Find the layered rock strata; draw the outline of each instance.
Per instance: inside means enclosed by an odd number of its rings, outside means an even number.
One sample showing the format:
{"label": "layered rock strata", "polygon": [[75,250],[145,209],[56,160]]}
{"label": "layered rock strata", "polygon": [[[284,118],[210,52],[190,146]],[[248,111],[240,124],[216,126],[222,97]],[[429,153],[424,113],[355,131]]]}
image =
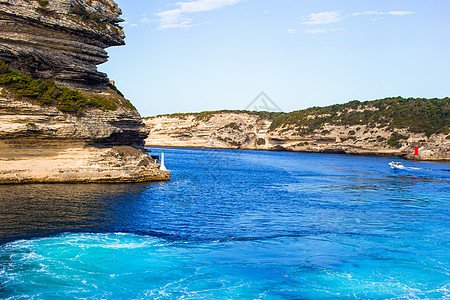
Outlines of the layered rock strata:
{"label": "layered rock strata", "polygon": [[33,78],[50,79],[54,80],[58,85],[76,88],[104,90],[108,82],[107,75],[97,71],[97,65],[106,62],[108,58],[105,48],[124,44],[124,34],[122,28],[116,24],[123,20],[119,18],[121,12],[113,0],[6,0],[0,2],[0,58],[8,63],[11,68]]}
{"label": "layered rock strata", "polygon": [[170,179],[170,171],[161,171],[158,163],[140,149],[144,145],[143,140],[148,133],[143,126],[139,113],[134,109],[119,107],[114,111],[103,111],[99,109],[86,109],[81,116],[64,113],[53,107],[43,107],[24,100],[17,100],[6,97],[0,95],[0,184],[47,183],[110,183],[164,181]]}
{"label": "layered rock strata", "polygon": [[[145,144],[150,146],[177,147],[195,147],[216,148],[291,151],[333,153],[369,155],[396,156],[419,160],[431,160],[450,161],[450,136],[443,134],[434,134],[429,137],[422,133],[414,133],[404,129],[396,129],[394,133],[409,137],[394,147],[389,145],[388,140],[393,136],[393,130],[388,127],[370,127],[366,125],[335,125],[325,124],[324,128],[318,129],[306,134],[302,134],[292,126],[285,126],[271,129],[272,120],[261,115],[242,112],[219,112],[211,114],[209,118],[200,118],[195,114],[158,116],[144,119],[144,123],[150,132]],[[415,146],[419,147],[419,156],[414,156]]]}
{"label": "layered rock strata", "polygon": [[[161,171],[159,163],[141,150],[144,145],[143,139],[147,136],[148,132],[143,126],[139,113],[134,109],[119,107],[114,111],[103,111],[99,109],[87,109],[79,116],[61,112],[55,107],[48,107],[37,105],[25,100],[19,100],[9,97],[7,93],[0,97],[0,184],[47,183],[110,183],[164,181],[170,179],[170,171]],[[110,91],[103,94],[115,93]]]}
{"label": "layered rock strata", "polygon": [[144,140],[148,134],[137,110],[110,85],[106,74],[98,72],[96,66],[106,61],[108,56],[105,50],[108,46],[124,45],[124,32],[118,25],[121,11],[112,0],[0,0],[0,184],[33,183],[46,183],[135,182],[170,180],[170,171],[160,171],[159,164],[143,151]]}
{"label": "layered rock strata", "polygon": [[35,148],[27,147],[18,147],[13,150],[0,147],[0,184],[48,183],[126,183],[170,180],[170,171],[160,171],[157,163],[147,155],[136,149],[128,146],[121,146],[110,148],[94,148],[75,144],[71,145]]}
{"label": "layered rock strata", "polygon": [[[120,106],[115,110],[87,109],[80,115],[65,113],[52,106],[41,106],[26,100],[19,100],[14,98],[13,94],[6,92],[0,86],[0,146],[32,146],[38,144],[61,143],[82,143],[101,146],[126,145],[141,147],[145,145],[143,141],[149,132],[144,127],[140,115],[136,109]],[[121,97],[112,91],[104,91],[101,96],[110,97]]]}

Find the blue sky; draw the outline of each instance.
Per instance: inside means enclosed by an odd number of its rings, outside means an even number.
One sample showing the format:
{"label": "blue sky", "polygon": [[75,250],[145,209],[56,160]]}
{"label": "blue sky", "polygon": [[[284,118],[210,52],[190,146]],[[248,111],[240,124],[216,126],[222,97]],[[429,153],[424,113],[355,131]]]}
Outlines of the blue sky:
{"label": "blue sky", "polygon": [[135,105],[144,117],[168,113],[228,109],[244,109],[263,90],[285,112],[316,106],[322,106],[354,100],[372,100],[393,96],[439,98],[450,96],[450,1],[444,0],[317,0],[313,1],[287,0],[116,0],[123,12],[127,46],[109,48],[110,61],[98,67],[115,81],[118,87]]}

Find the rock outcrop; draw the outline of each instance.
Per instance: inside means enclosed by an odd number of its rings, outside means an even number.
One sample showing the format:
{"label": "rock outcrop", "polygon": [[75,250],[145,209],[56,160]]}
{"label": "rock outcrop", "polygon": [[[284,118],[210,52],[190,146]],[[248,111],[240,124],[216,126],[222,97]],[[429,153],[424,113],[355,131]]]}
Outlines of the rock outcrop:
{"label": "rock outcrop", "polygon": [[[271,127],[273,120],[262,114],[242,112],[219,112],[210,114],[206,117],[200,114],[172,115],[167,115],[145,118],[144,122],[150,131],[146,144],[150,146],[177,147],[193,147],[289,151],[314,152],[344,154],[395,156],[419,160],[433,160],[450,161],[450,135],[441,133],[428,136],[423,133],[415,133],[403,128],[394,130],[388,126],[374,127],[363,125],[335,125],[325,124],[323,128],[317,129],[307,133],[300,133],[294,125],[290,126]],[[398,135],[405,137],[390,146],[394,132]],[[414,148],[419,146],[419,156],[414,156]]]}
{"label": "rock outcrop", "polygon": [[[53,106],[41,106],[26,100],[17,100],[12,93],[4,92],[0,96],[0,145],[19,146],[54,143],[84,143],[90,145],[108,146],[123,145],[142,147],[148,132],[144,127],[140,115],[136,109],[118,106],[116,110],[87,109],[80,115],[76,115],[62,112]],[[101,94],[106,97],[121,97],[112,91],[106,91]]]}
{"label": "rock outcrop", "polygon": [[105,50],[108,46],[124,45],[124,33],[119,25],[121,11],[112,0],[2,0],[0,4],[0,184],[20,183],[135,182],[170,180],[170,171],[161,171],[158,162],[143,151],[144,141],[148,133],[138,112],[109,81],[106,74],[98,72],[96,66],[106,61],[108,56]]}
{"label": "rock outcrop", "polygon": [[127,183],[157,181],[170,180],[170,171],[159,171],[160,164],[146,154],[134,148],[127,146],[121,146],[110,148],[99,148],[82,146],[57,144],[50,147],[41,147],[37,148],[27,147],[17,147],[12,150],[0,147],[0,184],[50,183]]}
{"label": "rock outcrop", "polygon": [[124,44],[124,34],[122,28],[116,24],[122,21],[119,16],[121,12],[113,0],[2,0],[0,4],[0,58],[8,63],[11,68],[33,78],[52,79],[59,85],[78,89],[99,90],[104,90],[108,82],[107,75],[97,71],[97,65],[106,62],[108,57],[105,48]]}

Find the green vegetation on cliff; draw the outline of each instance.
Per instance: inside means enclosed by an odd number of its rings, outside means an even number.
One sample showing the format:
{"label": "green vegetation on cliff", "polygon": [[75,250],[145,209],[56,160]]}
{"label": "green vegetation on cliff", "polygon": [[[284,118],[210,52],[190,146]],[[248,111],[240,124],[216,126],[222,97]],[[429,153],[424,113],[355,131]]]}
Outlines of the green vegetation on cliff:
{"label": "green vegetation on cliff", "polygon": [[43,106],[56,106],[60,111],[78,115],[88,108],[97,108],[106,111],[111,111],[115,110],[120,106],[132,109],[133,105],[127,100],[120,97],[105,97],[96,94],[92,95],[67,88],[58,86],[51,80],[47,80],[33,79],[18,72],[11,70],[5,62],[0,59],[0,86],[5,88],[19,99],[26,99]]}
{"label": "green vegetation on cliff", "polygon": [[[347,126],[364,125],[370,128],[385,128],[391,130],[403,128],[415,133],[424,133],[428,136],[437,133],[450,133],[450,98],[436,99],[394,97],[379,100],[362,102],[356,100],[343,104],[338,104],[325,107],[314,107],[288,113],[247,111],[237,110],[208,111],[197,113],[179,113],[168,115],[174,117],[185,118],[189,116],[194,116],[196,120],[207,122],[216,114],[229,113],[242,113],[254,115],[262,119],[272,120],[270,131],[285,126],[296,129],[300,134],[309,134],[318,130],[325,134],[324,124]],[[395,132],[387,142],[393,147],[399,146],[401,141],[408,138]]]}
{"label": "green vegetation on cliff", "polygon": [[194,116],[196,120],[201,121],[209,121],[214,115],[224,113],[234,113],[239,114],[243,113],[257,116],[262,119],[267,119],[271,120],[276,116],[283,113],[276,112],[256,111],[234,110],[221,110],[219,111],[207,111],[196,113],[175,113],[167,115],[163,115],[165,116],[169,116],[178,117],[182,119],[184,119],[188,117],[189,116]]}
{"label": "green vegetation on cliff", "polygon": [[[441,132],[445,133],[449,132],[450,120],[450,98],[438,99],[408,98],[397,97],[365,102],[356,101],[352,101],[345,104],[340,104],[324,107],[314,107],[303,110],[275,116],[270,129],[274,129],[286,125],[292,125],[301,132],[305,133],[309,133],[317,129],[321,129],[324,124],[349,126],[354,125],[366,125],[370,127],[404,128],[416,133],[424,133],[428,136]],[[393,139],[392,144],[394,145],[396,139]]]}

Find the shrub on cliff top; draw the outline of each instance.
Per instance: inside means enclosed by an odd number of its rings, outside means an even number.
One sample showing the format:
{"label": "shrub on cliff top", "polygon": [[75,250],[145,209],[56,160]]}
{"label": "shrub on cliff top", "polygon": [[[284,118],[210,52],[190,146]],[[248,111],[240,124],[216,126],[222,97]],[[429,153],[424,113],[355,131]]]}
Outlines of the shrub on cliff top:
{"label": "shrub on cliff top", "polygon": [[48,5],[48,0],[38,0],[39,5],[42,7],[44,7]]}
{"label": "shrub on cliff top", "polygon": [[405,136],[397,132],[393,132],[391,135],[390,139],[387,142],[389,146],[396,148],[400,148],[402,145],[403,141],[408,139],[409,137],[410,136]]}
{"label": "shrub on cliff top", "polygon": [[7,64],[0,59],[0,86],[3,86],[20,98],[25,98],[40,105],[55,106],[60,110],[64,112],[79,115],[87,108],[97,108],[106,111],[115,111],[119,105],[127,108],[134,109],[133,105],[128,100],[124,99],[119,100],[114,98],[104,97],[98,95],[90,96],[86,96],[80,92],[63,87],[59,87],[51,80],[47,80],[43,81],[39,79],[33,79],[13,70],[9,69]]}
{"label": "shrub on cliff top", "polygon": [[113,84],[112,83],[108,83],[108,87],[112,90],[114,91],[121,96],[124,97],[123,93]]}

